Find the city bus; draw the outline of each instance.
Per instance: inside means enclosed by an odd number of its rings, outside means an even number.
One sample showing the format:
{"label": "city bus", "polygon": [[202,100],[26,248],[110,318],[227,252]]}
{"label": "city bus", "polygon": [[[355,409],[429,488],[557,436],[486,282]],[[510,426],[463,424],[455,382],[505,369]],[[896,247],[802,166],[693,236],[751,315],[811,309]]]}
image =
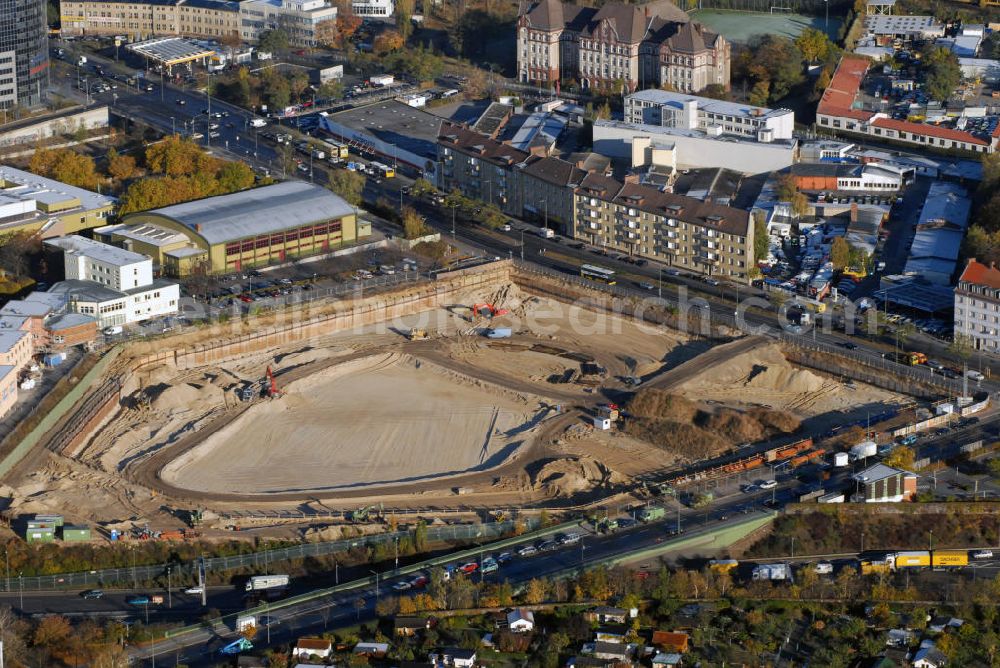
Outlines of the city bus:
{"label": "city bus", "polygon": [[331,157],[336,157],[342,160],[347,160],[349,157],[349,148],[347,144],[333,141],[327,139],[322,142],[328,147]]}
{"label": "city bus", "polygon": [[382,178],[393,178],[395,175],[395,171],[393,167],[386,165],[382,163],[374,162],[371,166],[375,169],[377,174]]}
{"label": "city bus", "polygon": [[597,266],[585,264],[580,266],[580,275],[584,278],[591,280],[598,281],[611,285],[616,284],[615,271]]}

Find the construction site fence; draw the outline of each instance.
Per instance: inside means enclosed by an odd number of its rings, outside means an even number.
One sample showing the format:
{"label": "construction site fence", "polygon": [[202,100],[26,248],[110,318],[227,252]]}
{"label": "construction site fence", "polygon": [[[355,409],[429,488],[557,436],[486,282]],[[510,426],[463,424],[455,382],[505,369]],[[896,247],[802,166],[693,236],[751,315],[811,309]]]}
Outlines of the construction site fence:
{"label": "construction site fence", "polygon": [[[347,552],[353,549],[374,547],[380,545],[391,545],[396,541],[414,536],[412,531],[397,531],[323,542],[302,543],[285,547],[242,554],[204,558],[206,573],[223,573],[229,571],[273,571],[276,564],[313,557],[325,557]],[[166,577],[168,564],[162,563],[68,573],[20,577],[7,575],[3,581],[5,591],[38,591],[77,588],[115,587],[126,588]],[[495,541],[518,530],[533,531],[540,527],[539,518],[526,518],[481,524],[461,524],[426,527],[427,541],[435,543]],[[185,562],[170,564],[173,586],[197,581],[197,559]],[[134,545],[135,541],[124,540],[119,543],[125,556]]]}

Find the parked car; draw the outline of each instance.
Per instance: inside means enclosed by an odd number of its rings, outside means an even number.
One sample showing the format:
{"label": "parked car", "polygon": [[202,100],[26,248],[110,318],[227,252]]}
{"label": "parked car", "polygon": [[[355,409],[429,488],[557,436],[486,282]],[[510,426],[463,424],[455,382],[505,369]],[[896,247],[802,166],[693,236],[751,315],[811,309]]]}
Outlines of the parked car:
{"label": "parked car", "polygon": [[459,566],[459,570],[467,575],[476,572],[479,568],[479,564],[475,562],[468,562]]}
{"label": "parked car", "polygon": [[183,590],[183,594],[195,595],[199,595],[203,593],[204,589],[200,586],[192,586]]}
{"label": "parked car", "polygon": [[87,599],[101,599],[103,596],[103,590],[99,589],[89,589],[84,591],[80,594],[82,598]]}
{"label": "parked car", "polygon": [[535,555],[538,551],[533,545],[528,545],[521,548],[517,551],[520,556],[525,557]]}
{"label": "parked car", "polygon": [[992,550],[980,550],[973,553],[973,559],[990,559],[994,556]]}
{"label": "parked car", "polygon": [[777,481],[773,479],[769,479],[760,483],[759,486],[762,489],[771,489],[777,487]]}
{"label": "parked car", "polygon": [[410,582],[402,581],[404,582],[398,582],[391,586],[394,591],[405,591],[411,589],[412,586]]}

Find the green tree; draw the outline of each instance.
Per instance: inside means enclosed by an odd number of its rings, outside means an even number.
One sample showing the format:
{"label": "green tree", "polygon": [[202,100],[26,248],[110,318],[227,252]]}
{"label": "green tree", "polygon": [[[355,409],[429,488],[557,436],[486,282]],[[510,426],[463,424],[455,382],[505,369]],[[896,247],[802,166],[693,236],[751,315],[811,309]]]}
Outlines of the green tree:
{"label": "green tree", "polygon": [[1000,458],[991,458],[987,463],[987,467],[989,471],[991,476],[996,479],[1000,479]]}
{"label": "green tree", "polygon": [[948,49],[932,45],[923,52],[921,62],[924,73],[924,90],[932,100],[945,101],[950,98],[962,80],[961,69],[958,62],[957,56]]}
{"label": "green tree", "polygon": [[698,93],[702,96],[720,100],[730,100],[732,96],[730,92],[724,84],[710,84]]}
{"label": "green tree", "polygon": [[912,471],[914,467],[915,457],[914,451],[909,446],[898,446],[885,458],[884,463],[889,466],[905,470]]}
{"label": "green tree", "polygon": [[278,28],[266,30],[260,34],[258,42],[258,49],[261,51],[275,53],[288,49],[289,45],[289,38],[288,34],[285,30]]}
{"label": "green tree", "polygon": [[239,162],[225,162],[219,171],[218,180],[218,188],[221,193],[229,193],[250,188],[254,183],[254,174],[251,168],[247,164]]}
{"label": "green tree", "polygon": [[762,212],[755,212],[754,217],[754,258],[755,262],[759,262],[767,257],[769,250],[769,237],[767,228],[766,217]]}
{"label": "green tree", "polygon": [[339,100],[343,98],[344,94],[344,87],[342,82],[335,80],[321,84],[317,92],[320,97],[331,100]]}
{"label": "green tree", "polygon": [[422,217],[418,212],[411,207],[407,206],[402,209],[401,217],[404,233],[404,237],[409,240],[415,239],[425,235],[427,230]]}
{"label": "green tree", "polygon": [[794,43],[801,53],[804,60],[809,63],[819,62],[825,60],[833,45],[826,34],[819,30],[807,27],[799,35],[795,40]]}
{"label": "green tree", "polygon": [[837,236],[832,242],[830,254],[830,260],[833,264],[835,270],[843,270],[849,265],[851,248],[849,244],[844,237]]}
{"label": "green tree", "polygon": [[748,96],[749,104],[757,106],[766,106],[770,96],[770,80],[764,79],[756,82],[753,86]]}
{"label": "green tree", "polygon": [[365,183],[365,177],[357,172],[352,172],[345,170],[337,170],[330,173],[329,186],[332,191],[354,206],[359,206],[362,201],[362,194]]}
{"label": "green tree", "polygon": [[395,9],[396,28],[404,41],[408,39],[413,30],[412,18],[414,13],[414,0],[396,0]]}

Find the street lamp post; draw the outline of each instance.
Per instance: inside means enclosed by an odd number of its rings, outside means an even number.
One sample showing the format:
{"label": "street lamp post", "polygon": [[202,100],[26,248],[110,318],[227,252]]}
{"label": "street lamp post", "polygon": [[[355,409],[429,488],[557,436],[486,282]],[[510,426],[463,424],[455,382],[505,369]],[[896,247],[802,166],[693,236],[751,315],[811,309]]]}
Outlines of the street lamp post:
{"label": "street lamp post", "polygon": [[658,298],[662,300],[662,267],[658,267]]}
{"label": "street lamp post", "polygon": [[379,592],[379,572],[372,570],[368,571],[374,575],[375,575],[376,585],[375,589],[376,603],[377,603],[380,595]]}
{"label": "street lamp post", "polygon": [[171,115],[172,131],[172,135],[176,135],[176,128],[175,117]]}

